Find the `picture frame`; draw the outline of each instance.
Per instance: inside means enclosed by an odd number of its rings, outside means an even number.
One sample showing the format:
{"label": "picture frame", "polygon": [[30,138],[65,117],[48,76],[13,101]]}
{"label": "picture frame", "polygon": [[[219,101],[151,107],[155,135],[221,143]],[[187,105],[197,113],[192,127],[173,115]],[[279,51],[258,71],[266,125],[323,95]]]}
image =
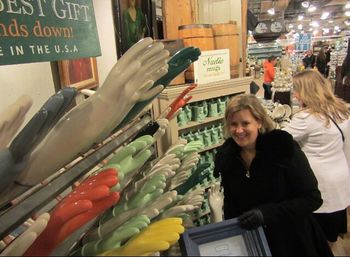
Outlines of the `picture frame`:
{"label": "picture frame", "polygon": [[262,227],[254,230],[246,230],[241,228],[238,223],[238,218],[226,220],[221,222],[188,229],[181,235],[179,243],[180,245],[182,256],[272,256]]}
{"label": "picture frame", "polygon": [[98,76],[97,63],[96,57],[87,57],[89,58],[84,58],[58,61],[58,68],[61,88],[68,87],[74,87],[78,89],[78,90],[94,88],[98,86],[99,84]]}
{"label": "picture frame", "polygon": [[[156,19],[156,3],[152,0],[112,0],[113,16],[115,31],[117,49],[117,53],[118,59],[134,44],[143,38],[147,37],[151,37],[156,40],[158,36],[158,31]],[[134,4],[133,12],[128,8]]]}

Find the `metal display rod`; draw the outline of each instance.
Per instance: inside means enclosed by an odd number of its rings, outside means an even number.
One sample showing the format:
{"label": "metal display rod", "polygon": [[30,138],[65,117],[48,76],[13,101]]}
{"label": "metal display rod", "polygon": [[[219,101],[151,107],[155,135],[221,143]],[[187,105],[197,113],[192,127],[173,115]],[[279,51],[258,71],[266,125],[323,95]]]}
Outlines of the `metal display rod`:
{"label": "metal display rod", "polygon": [[4,238],[6,236],[12,231],[22,224],[36,212],[51,202],[51,201],[98,164],[114,151],[134,136],[151,121],[151,117],[147,115],[140,120],[136,122],[123,132],[116,136],[116,137],[99,148],[73,166],[69,168],[60,175],[22,201],[12,207],[0,215],[0,238]]}

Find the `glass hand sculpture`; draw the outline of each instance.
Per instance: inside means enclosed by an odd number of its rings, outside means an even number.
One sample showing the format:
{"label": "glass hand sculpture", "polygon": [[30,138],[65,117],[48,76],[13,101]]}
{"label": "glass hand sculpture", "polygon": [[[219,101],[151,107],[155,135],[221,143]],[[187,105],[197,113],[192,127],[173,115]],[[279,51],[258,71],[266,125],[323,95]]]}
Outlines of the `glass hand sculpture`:
{"label": "glass hand sculpture", "polygon": [[77,187],[59,203],[51,213],[50,212],[51,217],[47,226],[44,231],[25,253],[26,256],[48,256],[53,250],[59,244],[72,233],[83,225],[104,212],[104,211],[117,203],[119,199],[119,193],[114,192],[110,192],[110,188],[118,182],[117,177],[117,172],[114,170],[106,170],[95,176],[90,177]]}
{"label": "glass hand sculpture", "polygon": [[220,184],[220,182],[217,182],[212,185],[208,191],[208,197],[209,205],[211,212],[211,220],[213,223],[220,222],[223,220],[223,199],[224,199]]}
{"label": "glass hand sculpture", "polygon": [[[15,186],[12,182],[16,180],[21,174],[28,161],[28,158],[32,151],[40,142],[50,129],[63,114],[66,109],[71,103],[75,96],[77,91],[73,88],[65,88],[49,98],[35,115],[31,119],[11,142],[8,148],[1,149],[0,159],[0,192],[2,192],[1,202],[3,203],[13,198],[13,197],[27,189],[26,187]],[[18,121],[14,120],[15,124]]]}
{"label": "glass hand sculpture", "polygon": [[11,141],[23,123],[25,118],[26,114],[32,105],[33,103],[32,99],[27,95],[23,95],[18,98],[15,102],[8,106],[0,115],[0,149],[6,147]]}
{"label": "glass hand sculpture", "polygon": [[22,256],[25,252],[32,244],[39,235],[43,232],[47,225],[50,218],[50,215],[47,213],[43,213],[38,217],[32,225],[12,242],[11,243],[5,250],[1,252],[0,256]]}
{"label": "glass hand sculpture", "polygon": [[184,227],[182,225],[182,219],[178,218],[167,218],[153,223],[143,230],[138,234],[126,242],[122,247],[104,252],[101,256],[147,256],[155,252],[167,250],[170,246],[174,244],[179,240],[180,236],[184,231]]}
{"label": "glass hand sculpture", "polygon": [[18,182],[23,184],[34,185],[47,177],[75,158],[80,153],[87,151],[93,144],[105,139],[120,122],[135,104],[140,101],[145,101],[154,97],[163,89],[163,85],[152,86],[155,81],[167,73],[167,63],[169,52],[165,50],[162,43],[154,43],[151,38],[145,38],[137,43],[125,53],[111,70],[102,86],[93,95],[64,115],[34,151]]}
{"label": "glass hand sculpture", "polygon": [[[154,86],[161,85],[167,86],[175,77],[188,68],[190,64],[198,59],[201,53],[199,48],[189,47],[180,50],[172,56],[168,63],[169,67],[168,72],[158,80],[154,84]],[[133,119],[137,116],[137,114],[155,98],[155,96],[147,100],[137,103],[130,111],[120,124],[116,127],[115,131],[120,129],[130,122]]]}

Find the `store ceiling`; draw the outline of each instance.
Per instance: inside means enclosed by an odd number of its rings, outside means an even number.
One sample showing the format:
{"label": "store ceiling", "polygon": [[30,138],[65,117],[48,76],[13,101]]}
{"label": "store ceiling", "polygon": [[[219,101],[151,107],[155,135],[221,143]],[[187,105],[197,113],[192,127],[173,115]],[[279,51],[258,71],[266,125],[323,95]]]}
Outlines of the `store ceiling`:
{"label": "store ceiling", "polygon": [[[310,23],[317,20],[319,23],[319,28],[324,28],[328,27],[332,29],[336,24],[342,29],[350,29],[350,26],[343,22],[349,19],[345,15],[345,6],[348,1],[346,0],[312,0],[308,2],[318,8],[313,12],[308,12],[308,10],[301,5],[304,0],[274,0],[276,1],[268,0],[248,0],[248,7],[250,11],[252,11],[259,21],[262,20],[281,19],[283,18],[288,29],[289,24],[293,24],[295,31],[298,24],[303,24],[303,30],[308,30],[310,27]],[[323,11],[326,11],[330,13],[329,17],[325,20],[320,20]],[[276,13],[274,16],[269,15],[266,11],[274,6]],[[305,18],[301,21],[297,20],[299,15],[303,15]],[[329,20],[333,20],[333,23],[330,23]]]}

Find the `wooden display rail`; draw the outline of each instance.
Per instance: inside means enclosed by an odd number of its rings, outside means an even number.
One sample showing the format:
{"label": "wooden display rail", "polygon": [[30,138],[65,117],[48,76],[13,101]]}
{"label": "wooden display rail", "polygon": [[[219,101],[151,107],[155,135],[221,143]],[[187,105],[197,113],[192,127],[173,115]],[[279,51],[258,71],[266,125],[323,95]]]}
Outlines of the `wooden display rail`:
{"label": "wooden display rail", "polygon": [[[200,84],[187,95],[193,96],[189,103],[210,99],[233,95],[236,94],[249,93],[249,86],[254,77],[244,77],[205,84]],[[194,126],[205,124],[213,120],[209,118],[204,121],[197,124],[193,123],[180,127],[178,127],[176,117],[170,121],[170,122],[165,134],[157,143],[157,147],[158,155],[162,155],[170,146],[178,141],[179,131]],[[158,117],[171,103],[175,99],[191,84],[185,84],[183,85],[172,86],[165,89],[153,102],[154,117]],[[219,120],[222,118],[216,116],[214,120]]]}
{"label": "wooden display rail", "polygon": [[182,130],[183,130],[194,127],[199,126],[203,124],[209,123],[214,121],[221,120],[225,117],[223,116],[219,116],[217,117],[206,117],[203,121],[199,122],[193,121],[189,121],[186,125],[182,126],[180,126],[178,127],[179,131]]}

